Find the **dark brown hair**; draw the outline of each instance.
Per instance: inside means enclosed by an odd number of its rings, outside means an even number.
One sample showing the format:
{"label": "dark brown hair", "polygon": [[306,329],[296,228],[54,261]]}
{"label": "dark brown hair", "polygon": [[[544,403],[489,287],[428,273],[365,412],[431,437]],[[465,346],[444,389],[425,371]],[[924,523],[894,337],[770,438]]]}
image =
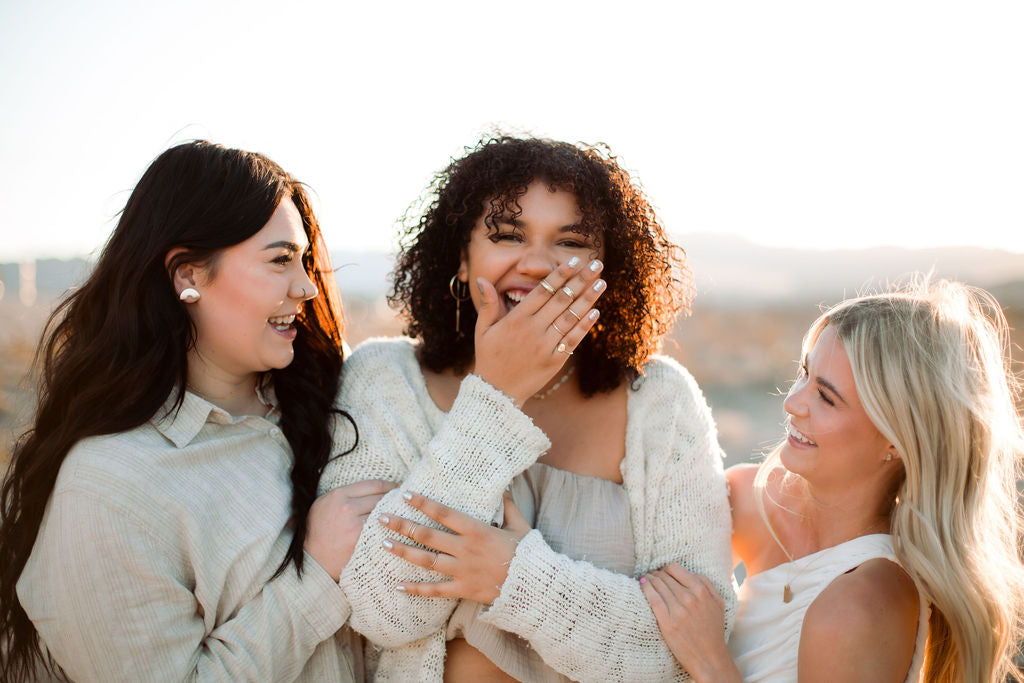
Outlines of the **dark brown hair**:
{"label": "dark brown hair", "polygon": [[[267,157],[198,140],[166,150],[150,165],[129,198],[117,224],[88,280],[60,303],[48,321],[37,356],[42,372],[34,425],[17,441],[0,496],[0,680],[28,679],[41,655],[36,631],[19,603],[15,587],[37,536],[43,513],[63,460],[74,445],[85,437],[129,431],[151,419],[174,391],[174,411],[183,402],[187,373],[187,351],[195,342],[196,330],[176,295],[169,275],[179,263],[213,263],[221,249],[240,243],[263,228],[282,200],[294,201],[311,245],[302,262],[320,292],[297,319],[293,361],[284,369],[269,371],[281,409],[280,425],[294,452],[292,479],[295,535],[280,571],[291,561],[301,573],[306,522],[322,469],[330,455],[333,405],[342,369],[341,341],[343,320],[337,290],[319,228],[303,186]],[[165,255],[174,247],[186,248],[165,266]]]}
{"label": "dark brown hair", "polygon": [[388,301],[401,309],[407,320],[406,334],[421,339],[421,361],[436,373],[451,368],[463,372],[472,361],[476,312],[464,304],[459,331],[454,330],[455,304],[448,291],[449,279],[455,274],[475,224],[489,206],[485,222],[492,230],[495,217],[522,213],[517,201],[535,179],[575,195],[582,217],[581,230],[602,243],[605,249],[603,277],[609,288],[599,302],[602,317],[575,352],[580,371],[577,376],[581,390],[587,395],[616,388],[624,378],[638,374],[649,355],[660,349],[660,343],[681,310],[688,312],[692,294],[692,278],[682,249],[670,242],[643,192],[605,146],[576,145],[546,139],[499,136],[481,139],[477,146],[436,175],[427,192],[422,213],[411,207],[404,222],[401,251],[394,273],[394,285]]}

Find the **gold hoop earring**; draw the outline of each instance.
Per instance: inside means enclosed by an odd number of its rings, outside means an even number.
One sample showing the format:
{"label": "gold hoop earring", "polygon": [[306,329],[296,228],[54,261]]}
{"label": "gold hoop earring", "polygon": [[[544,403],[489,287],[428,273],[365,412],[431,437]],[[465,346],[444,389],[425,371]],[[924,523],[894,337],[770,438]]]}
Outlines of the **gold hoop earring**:
{"label": "gold hoop earring", "polygon": [[467,283],[458,280],[458,275],[456,274],[451,279],[449,283],[449,289],[451,297],[456,301],[456,311],[455,332],[461,332],[460,325],[460,310],[461,302],[468,300],[470,296],[469,288]]}

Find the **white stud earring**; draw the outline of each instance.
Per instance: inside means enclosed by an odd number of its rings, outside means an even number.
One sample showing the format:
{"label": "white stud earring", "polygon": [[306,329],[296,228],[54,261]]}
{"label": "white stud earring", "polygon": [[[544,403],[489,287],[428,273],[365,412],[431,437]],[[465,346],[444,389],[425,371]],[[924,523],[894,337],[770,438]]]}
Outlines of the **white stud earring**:
{"label": "white stud earring", "polygon": [[186,288],[180,293],[179,298],[182,301],[186,303],[194,303],[200,299],[200,293],[196,289],[192,288]]}
{"label": "white stud earring", "polygon": [[893,457],[893,456],[891,452],[887,452],[884,459],[887,463],[888,462],[892,461]]}

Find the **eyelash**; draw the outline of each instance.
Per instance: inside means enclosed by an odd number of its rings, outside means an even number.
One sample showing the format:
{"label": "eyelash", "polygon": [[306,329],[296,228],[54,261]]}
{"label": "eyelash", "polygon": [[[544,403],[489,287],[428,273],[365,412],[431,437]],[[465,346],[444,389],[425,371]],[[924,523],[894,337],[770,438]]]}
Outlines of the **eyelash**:
{"label": "eyelash", "polygon": [[[511,231],[502,233],[494,233],[489,238],[492,242],[511,241],[517,241],[522,240],[522,236],[517,232]],[[587,244],[574,240],[563,240],[560,244],[565,247],[577,249],[586,249],[591,248]]]}
{"label": "eyelash", "polygon": [[[835,402],[826,395],[819,387],[818,392],[820,399],[833,408],[835,406]],[[800,375],[802,379],[809,376],[808,368],[807,367],[806,362],[800,364]]]}

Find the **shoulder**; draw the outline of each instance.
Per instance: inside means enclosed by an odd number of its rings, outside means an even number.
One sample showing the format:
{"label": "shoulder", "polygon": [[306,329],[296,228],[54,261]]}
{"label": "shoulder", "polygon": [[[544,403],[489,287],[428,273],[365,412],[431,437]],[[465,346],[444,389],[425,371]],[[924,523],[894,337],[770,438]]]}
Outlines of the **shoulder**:
{"label": "shoulder", "polygon": [[[811,604],[804,618],[801,635],[799,656],[801,671],[822,672],[868,662],[878,676],[885,676],[886,672],[903,677],[908,668],[914,651],[919,609],[917,590],[912,580],[898,564],[885,558],[873,558],[833,580]],[[855,669],[866,673],[862,665]]]}
{"label": "shoulder", "polygon": [[649,358],[642,368],[642,378],[633,384],[638,392],[645,391],[667,391],[683,389],[692,394],[701,395],[698,386],[690,371],[670,356],[654,355]]}
{"label": "shoulder", "polygon": [[396,367],[415,366],[418,370],[418,363],[416,359],[416,341],[407,337],[381,337],[369,339],[361,343],[345,361],[344,370],[346,376],[353,373],[387,367]]}
{"label": "shoulder", "polygon": [[734,516],[739,511],[744,511],[748,508],[754,507],[754,482],[760,468],[759,464],[743,463],[728,468],[724,473],[729,486],[731,504]]}
{"label": "shoulder", "polygon": [[376,396],[389,394],[393,397],[401,394],[401,387],[416,388],[423,384],[422,373],[416,355],[416,341],[405,337],[371,339],[360,344],[345,362],[342,377],[341,397],[343,403],[360,403],[368,394]]}
{"label": "shoulder", "polygon": [[123,512],[134,517],[142,511],[161,507],[169,501],[165,489],[157,482],[163,482],[166,463],[177,449],[151,424],[147,423],[127,432],[90,437],[81,440],[70,449],[61,465],[52,495],[59,496],[67,503],[74,501],[76,506],[95,506]]}

